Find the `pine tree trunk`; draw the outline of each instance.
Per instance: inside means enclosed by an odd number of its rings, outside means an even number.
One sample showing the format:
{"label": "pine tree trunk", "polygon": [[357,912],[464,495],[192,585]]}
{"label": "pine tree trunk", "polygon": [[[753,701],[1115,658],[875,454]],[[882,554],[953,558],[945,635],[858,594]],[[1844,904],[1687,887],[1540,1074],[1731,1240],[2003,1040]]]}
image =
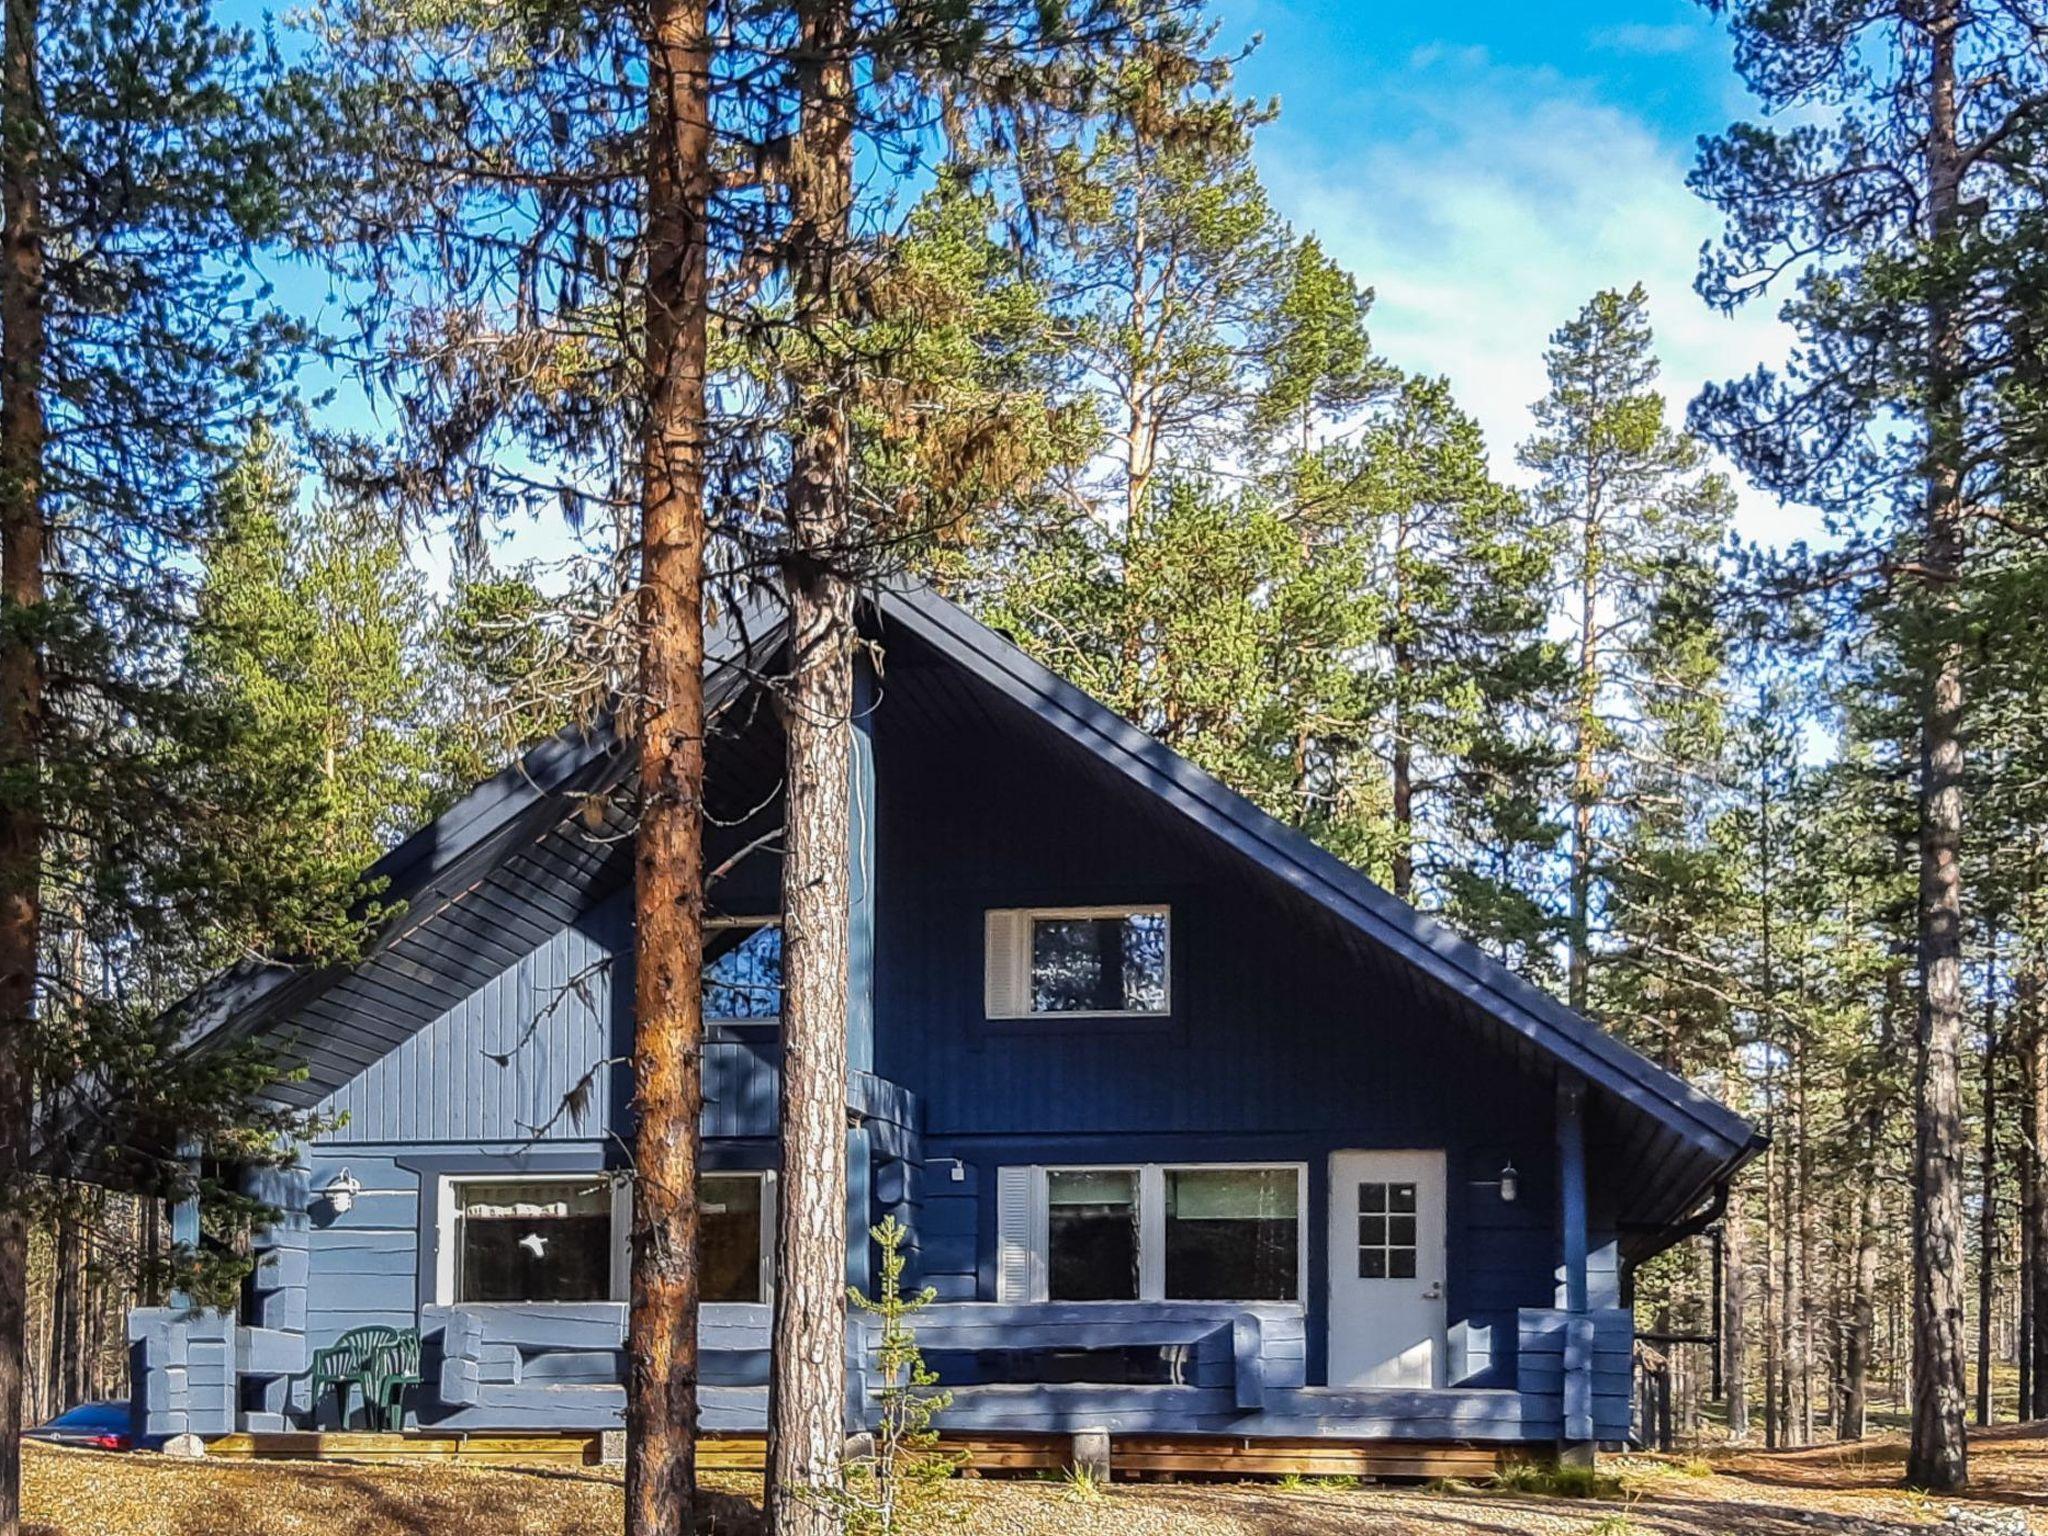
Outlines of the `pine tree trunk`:
{"label": "pine tree trunk", "polygon": [[1804,1038],[1799,1041],[1795,1080],[1796,1145],[1789,1171],[1795,1182],[1788,1207],[1795,1213],[1796,1233],[1788,1248],[1788,1299],[1788,1325],[1794,1340],[1793,1350],[1797,1437],[1799,1445],[1811,1445],[1816,1438],[1812,1388],[1814,1363],[1816,1297],[1813,1274],[1812,1165],[1812,1138],[1809,1133],[1807,1084],[1808,1060]]}
{"label": "pine tree trunk", "polygon": [[1413,821],[1413,759],[1408,705],[1413,696],[1414,660],[1408,632],[1409,610],[1406,563],[1407,521],[1405,514],[1397,519],[1394,552],[1395,609],[1392,654],[1395,693],[1392,703],[1392,807],[1395,840],[1392,868],[1392,892],[1404,902],[1413,899],[1415,835]]}
{"label": "pine tree trunk", "polygon": [[80,1308],[83,1303],[83,1266],[81,1262],[81,1235],[74,1213],[67,1208],[59,1213],[54,1226],[49,1321],[49,1343],[45,1407],[60,1412],[77,1402],[82,1378]]}
{"label": "pine tree trunk", "polygon": [[2042,980],[2038,959],[2030,969],[2026,987],[2028,1132],[2033,1151],[2030,1161],[2031,1186],[2028,1264],[2032,1402],[2034,1418],[2048,1417],[2048,1021],[2042,1017]]}
{"label": "pine tree trunk", "polygon": [[1766,1152],[1764,1179],[1765,1210],[1763,1223],[1764,1245],[1761,1268],[1761,1326],[1763,1345],[1763,1407],[1765,1448],[1774,1450],[1780,1448],[1782,1427],[1780,1396],[1782,1333],[1775,1272],[1775,1254],[1780,1242],[1777,1166],[1780,1156],[1775,1144]]}
{"label": "pine tree trunk", "polygon": [[1851,1300],[1843,1369],[1844,1389],[1837,1439],[1859,1440],[1866,1434],[1870,1373],[1883,1211],[1878,1164],[1883,1115],[1881,1103],[1874,1094],[1865,1108],[1861,1130],[1860,1210],[1857,1218]]}
{"label": "pine tree trunk", "polygon": [[851,238],[854,118],[850,0],[810,0],[797,8],[800,120],[788,172],[794,337],[823,360],[819,378],[805,380],[787,487],[789,542],[782,564],[789,612],[791,655],[784,716],[787,756],[783,873],[784,981],[781,1105],[782,1178],[779,1197],[767,1468],[768,1515],[776,1536],[826,1536],[841,1529],[840,1472],[845,1436],[847,1220],[848,923],[854,608],[848,381],[830,333],[856,317]]}
{"label": "pine tree trunk", "polygon": [[[1940,1492],[1967,1484],[1967,1390],[1962,1326],[1965,1269],[1960,1073],[1964,1031],[1961,885],[1963,652],[1952,630],[1954,594],[1962,563],[1960,452],[1959,325],[1945,298],[1930,303],[1926,430],[1930,442],[1925,539],[1918,556],[1926,575],[1922,606],[1933,632],[1927,635],[1921,729],[1918,941],[1921,981],[1914,1192],[1913,1400],[1908,1482]],[[1960,0],[1934,0],[1926,20],[1931,53],[1927,174],[1931,232],[1938,242],[1953,237],[1958,221],[1961,158],[1957,139],[1955,34],[1960,22]]]}
{"label": "pine tree trunk", "polygon": [[11,802],[0,809],[0,1536],[16,1536],[20,1522],[20,1437],[26,1369],[28,1229],[24,1188],[32,1117],[31,1039],[41,924],[40,866],[44,830],[36,796],[42,704],[41,660],[26,620],[44,601],[46,527],[42,502],[45,348],[38,69],[39,0],[6,0],[4,59],[0,59],[0,318],[0,599],[13,618],[0,629],[0,776],[16,786]]}
{"label": "pine tree trunk", "polygon": [[1599,643],[1600,555],[1597,503],[1589,503],[1585,513],[1578,579],[1581,610],[1577,648],[1571,828],[1568,880],[1568,1003],[1574,1009],[1584,1013],[1590,1001],[1590,945],[1595,801],[1598,793],[1597,762],[1599,683]]}
{"label": "pine tree trunk", "polygon": [[1987,1003],[1987,1045],[1982,1064],[1982,1124],[1980,1132],[1980,1260],[1978,1276],[1977,1378],[1975,1385],[1975,1424],[1987,1428],[1995,1421],[1992,1382],[1996,1263],[1999,1229],[1996,1146],[1998,1122],[1996,1080],[2000,1051],[1994,1003]]}
{"label": "pine tree trunk", "polygon": [[703,593],[705,558],[704,469],[708,319],[709,53],[706,0],[654,0],[649,14],[646,315],[647,403],[643,448],[638,838],[636,847],[635,1128],[627,1415],[626,1530],[629,1536],[670,1536],[695,1529],[698,1392],[699,1137],[702,1102],[702,806],[705,764]]}
{"label": "pine tree trunk", "polygon": [[1728,1437],[1734,1443],[1746,1442],[1751,1432],[1748,1381],[1747,1319],[1748,1265],[1743,1193],[1738,1189],[1731,1191],[1723,1220],[1723,1306],[1720,1320],[1723,1379]]}
{"label": "pine tree trunk", "polygon": [[[2023,1118],[2017,1124],[2017,1177],[2020,1193],[2020,1212],[2017,1248],[2017,1278],[2015,1348],[2018,1384],[2018,1419],[2024,1423],[2035,1418],[2033,1377],[2034,1291],[2034,1252],[2038,1220],[2038,1164],[2031,1136],[2031,1123]],[[2028,1044],[2019,1054],[2022,1088],[2029,1091],[2020,1108],[2025,1116],[2031,1099],[2032,1048]]]}

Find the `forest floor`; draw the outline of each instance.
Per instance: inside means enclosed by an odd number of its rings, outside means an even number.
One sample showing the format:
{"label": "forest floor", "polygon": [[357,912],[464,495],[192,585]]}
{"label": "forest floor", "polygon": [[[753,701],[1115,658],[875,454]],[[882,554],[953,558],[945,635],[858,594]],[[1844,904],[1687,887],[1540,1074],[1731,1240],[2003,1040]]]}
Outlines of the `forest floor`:
{"label": "forest floor", "polygon": [[[1008,1536],[1671,1536],[1877,1536],[1931,1530],[2003,1536],[2048,1532],[2048,1432],[2034,1425],[1973,1436],[1974,1490],[1968,1499],[1931,1498],[1899,1488],[1904,1444],[1890,1439],[1790,1453],[1722,1453],[1710,1459],[1607,1458],[1610,1498],[1570,1499],[1488,1488],[1249,1484],[1118,1484],[1089,1494],[1059,1482],[966,1478],[947,1485],[947,1509],[920,1520],[923,1530]],[[622,1518],[617,1475],[472,1468],[187,1460],[54,1449],[32,1444],[25,1449],[25,1522],[35,1536],[614,1536]],[[755,1536],[758,1479],[722,1474],[706,1478],[718,1491],[710,1525],[716,1536]]]}

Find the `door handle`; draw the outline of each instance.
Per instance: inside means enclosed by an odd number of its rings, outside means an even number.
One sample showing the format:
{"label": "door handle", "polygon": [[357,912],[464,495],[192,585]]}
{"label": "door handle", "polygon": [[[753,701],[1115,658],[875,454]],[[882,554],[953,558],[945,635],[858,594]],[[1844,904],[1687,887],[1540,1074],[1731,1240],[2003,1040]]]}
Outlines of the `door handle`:
{"label": "door handle", "polygon": [[1422,1293],[1422,1299],[1437,1300],[1443,1298],[1443,1287],[1441,1281],[1433,1281],[1426,1291]]}

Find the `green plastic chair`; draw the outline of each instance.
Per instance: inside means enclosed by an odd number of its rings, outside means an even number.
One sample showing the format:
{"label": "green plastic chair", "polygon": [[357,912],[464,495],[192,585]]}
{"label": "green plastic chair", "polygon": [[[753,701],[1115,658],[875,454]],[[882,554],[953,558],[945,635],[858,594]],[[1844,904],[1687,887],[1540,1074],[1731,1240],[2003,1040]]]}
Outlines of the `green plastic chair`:
{"label": "green plastic chair", "polygon": [[374,1349],[365,1365],[361,1379],[369,1427],[392,1432],[403,1428],[403,1399],[406,1388],[423,1383],[420,1367],[421,1340],[416,1330],[398,1330],[391,1341]]}
{"label": "green plastic chair", "polygon": [[[328,1386],[334,1387],[337,1397],[339,1427],[347,1428],[350,1388],[355,1387],[363,1391],[366,1417],[376,1427],[368,1376],[380,1351],[388,1350],[402,1339],[402,1331],[381,1325],[354,1329],[315,1353],[309,1370],[288,1378],[289,1382],[311,1378],[309,1415],[317,1415],[318,1395]],[[413,1333],[414,1368],[417,1372],[418,1337]]]}

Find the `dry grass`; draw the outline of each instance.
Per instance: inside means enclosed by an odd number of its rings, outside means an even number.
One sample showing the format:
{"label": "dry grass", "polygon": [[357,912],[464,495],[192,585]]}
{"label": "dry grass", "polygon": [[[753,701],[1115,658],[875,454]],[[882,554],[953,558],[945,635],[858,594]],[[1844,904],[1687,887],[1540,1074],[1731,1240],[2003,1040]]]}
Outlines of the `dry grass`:
{"label": "dry grass", "polygon": [[[2048,1474],[2048,1436],[2007,1429],[1978,1437],[1972,1451],[1978,1485],[1957,1524],[1949,1519],[1957,1501],[1920,1498],[1898,1487],[1904,1448],[1889,1438],[1851,1449],[1719,1455],[1709,1465],[1644,1457],[1608,1462],[1623,1484],[1619,1499],[1570,1500],[1499,1489],[1358,1487],[1324,1484],[1115,1484],[1084,1499],[1059,1481],[967,1480],[952,1485],[953,1529],[979,1536],[1594,1536],[1883,1536],[1927,1530],[2048,1531]],[[480,1469],[448,1464],[373,1467],[312,1463],[192,1461],[30,1447],[26,1451],[26,1516],[42,1536],[572,1536],[618,1536],[621,1492],[616,1474]],[[713,1473],[715,1536],[758,1536],[758,1478]]]}

